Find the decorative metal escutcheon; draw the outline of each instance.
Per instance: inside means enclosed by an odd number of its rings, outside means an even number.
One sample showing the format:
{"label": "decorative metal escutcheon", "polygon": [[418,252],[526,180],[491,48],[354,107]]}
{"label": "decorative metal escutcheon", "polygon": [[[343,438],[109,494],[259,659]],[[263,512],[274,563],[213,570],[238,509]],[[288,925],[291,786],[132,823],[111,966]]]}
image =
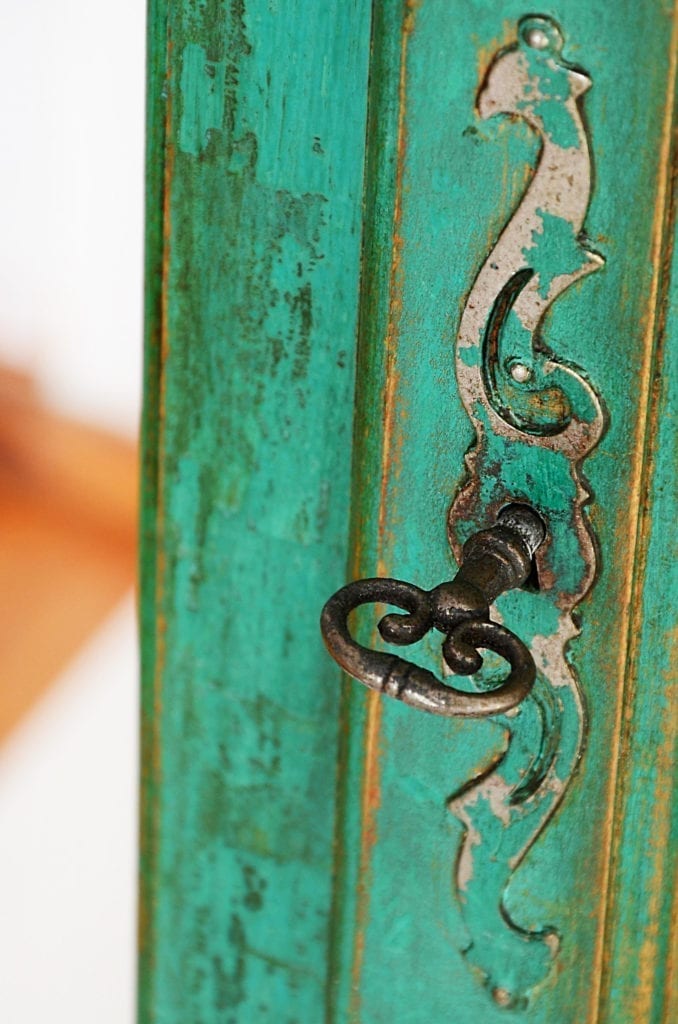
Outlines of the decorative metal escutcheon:
{"label": "decorative metal escutcheon", "polygon": [[[581,467],[604,433],[607,419],[601,395],[586,371],[549,345],[547,314],[564,291],[603,267],[605,258],[591,247],[586,224],[593,181],[591,146],[583,108],[592,77],[565,57],[566,41],[561,27],[547,15],[528,15],[517,22],[514,40],[490,56],[474,101],[477,123],[504,118],[507,134],[521,120],[539,143],[522,196],[479,265],[468,267],[469,285],[453,352],[458,392],[476,435],[448,512],[448,537],[460,569],[454,579],[429,591],[399,580],[375,579],[352,582],[329,599],[322,613],[322,630],[329,652],[346,671],[369,687],[424,710],[446,716],[498,716],[507,742],[502,753],[469,765],[469,778],[445,802],[463,828],[453,862],[456,894],[468,934],[460,951],[499,1007],[524,1008],[547,978],[561,946],[561,926],[509,896],[510,881],[560,807],[585,755],[588,721],[584,694],[567,648],[581,630],[575,610],[596,578],[596,544],[586,508],[591,496]],[[348,622],[352,609],[378,601],[402,609],[385,615],[378,625],[382,637],[392,644],[411,645],[434,629],[443,634],[442,659],[452,673],[472,676],[482,666],[481,650],[493,651],[509,662],[509,673],[494,686],[494,668],[468,693],[394,653],[366,648],[353,639]],[[529,600],[507,602],[507,627],[490,618],[490,606],[502,592],[535,584]],[[476,129],[474,145],[491,146],[496,142]],[[468,115],[472,117],[473,97],[468,95]],[[572,300],[585,301],[586,288]]]}
{"label": "decorative metal escutcheon", "polygon": [[[530,506],[512,503],[500,511],[495,527],[475,533],[464,545],[462,563],[454,579],[427,591],[401,580],[382,578],[358,580],[340,589],[327,602],[320,617],[323,637],[329,653],[347,673],[373,690],[380,691],[419,709],[445,716],[479,717],[507,712],[521,702],[534,684],[536,668],[530,651],[514,633],[490,619],[490,605],[505,591],[523,586],[532,573],[534,554],[547,535],[543,520]],[[433,673],[393,654],[368,649],[353,639],[348,626],[349,613],[361,605],[383,602],[403,609],[404,613],[389,613],[380,620],[378,630],[385,641],[398,645],[413,645],[434,628],[446,636],[441,647],[445,663],[452,673],[465,676],[475,674],[483,664],[479,649],[491,650],[509,662],[511,672],[498,686],[486,692],[470,693],[442,683]]]}

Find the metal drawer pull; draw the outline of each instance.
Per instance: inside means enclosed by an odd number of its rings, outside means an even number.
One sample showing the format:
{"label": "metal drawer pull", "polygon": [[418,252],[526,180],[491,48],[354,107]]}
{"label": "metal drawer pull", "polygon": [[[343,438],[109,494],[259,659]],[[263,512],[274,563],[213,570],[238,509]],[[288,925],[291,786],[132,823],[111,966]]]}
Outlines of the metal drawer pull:
{"label": "metal drawer pull", "polygon": [[[385,693],[419,709],[445,716],[479,717],[504,713],[519,704],[531,690],[537,670],[529,649],[515,634],[490,619],[490,605],[502,592],[523,586],[532,573],[533,555],[547,534],[542,518],[528,505],[511,504],[501,510],[493,527],[473,534],[463,546],[462,562],[454,579],[427,591],[404,581],[384,578],[358,580],[342,588],[327,601],[321,616],[321,630],[329,653],[346,672],[370,688]],[[467,692],[445,685],[431,672],[396,655],[367,648],[353,639],[348,626],[348,614],[358,606],[381,602],[404,609],[404,613],[387,613],[377,625],[382,638],[389,643],[406,646],[421,640],[432,628],[446,635],[441,649],[446,666],[455,674],[467,676],[478,672],[483,662],[479,649],[493,651],[510,663],[510,673],[498,686],[483,692]]]}

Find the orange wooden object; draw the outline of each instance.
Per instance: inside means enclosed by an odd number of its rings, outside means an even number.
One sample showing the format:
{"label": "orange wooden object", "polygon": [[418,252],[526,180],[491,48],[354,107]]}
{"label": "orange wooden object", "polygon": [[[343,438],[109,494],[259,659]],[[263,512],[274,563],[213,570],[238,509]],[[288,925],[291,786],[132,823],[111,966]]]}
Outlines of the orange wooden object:
{"label": "orange wooden object", "polygon": [[8,732],[130,586],[135,577],[137,464],[135,447],[129,442],[59,416],[42,407],[28,379],[0,370],[0,740]]}

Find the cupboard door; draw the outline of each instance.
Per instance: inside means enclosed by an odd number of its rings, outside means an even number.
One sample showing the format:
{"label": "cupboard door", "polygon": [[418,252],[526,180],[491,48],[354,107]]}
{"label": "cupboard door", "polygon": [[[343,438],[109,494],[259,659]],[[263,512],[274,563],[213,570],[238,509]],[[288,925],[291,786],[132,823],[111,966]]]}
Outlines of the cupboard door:
{"label": "cupboard door", "polygon": [[[671,925],[676,843],[671,592],[675,593],[675,393],[678,308],[675,266],[675,99],[678,17],[664,0],[557,0],[537,22],[515,1],[413,0],[170,4],[152,0],[150,18],[146,397],[142,574],[143,760],[140,1021],[168,1024],[273,1021],[432,1024],[523,1020],[532,1024],[667,1024],[677,1016]],[[547,521],[550,536],[529,587],[499,598],[493,614],[528,643],[538,671],[534,691],[515,711],[477,721],[428,715],[344,679],[323,648],[317,621],[324,601],[349,578],[396,576],[428,590],[454,574],[461,543],[508,499],[531,502]],[[522,242],[495,295],[478,288],[484,273],[501,275],[509,230]],[[440,645],[429,636],[411,658],[440,675]],[[362,612],[357,627],[363,644],[377,647],[375,620]],[[538,325],[526,342],[510,313],[528,318],[530,294]],[[486,356],[474,354],[465,326],[477,319]],[[524,196],[550,174],[551,185],[528,212]]]}
{"label": "cupboard door", "polygon": [[[529,728],[529,701],[513,720],[445,721],[350,687],[343,710],[350,738],[341,773],[345,784],[340,836],[335,1020],[499,1022],[510,1004],[529,1021],[668,1021],[671,882],[675,851],[672,757],[675,750],[675,706],[670,705],[670,587],[676,578],[660,507],[676,507],[669,463],[675,460],[669,362],[675,324],[671,256],[674,233],[673,148],[676,42],[674,15],[663,4],[562,3],[548,9],[566,36],[562,56],[580,64],[594,84],[581,99],[595,174],[584,226],[587,248],[601,252],[606,264],[556,299],[543,324],[543,340],[555,355],[582,369],[607,408],[604,434],[583,463],[583,481],[593,497],[586,512],[597,539],[597,582],[575,610],[580,632],[565,649],[584,701],[580,712],[556,692],[557,723]],[[467,4],[379,5],[374,33],[369,122],[393,140],[391,152],[373,128],[367,166],[368,217],[358,372],[354,532],[361,539],[351,576],[395,576],[428,588],[452,577],[445,525],[449,508],[469,474],[463,458],[477,439],[454,378],[453,351],[466,296],[539,166],[536,134],[518,117],[478,118],[473,109],[482,81],[502,47],[513,45],[524,6]],[[512,771],[529,773],[547,737],[556,744],[553,781],[566,791],[557,807],[530,797],[517,807],[500,795]],[[545,602],[523,593],[498,601],[506,626],[549,636]],[[530,490],[546,508],[566,480],[537,447]],[[472,853],[480,893],[455,865],[460,850]],[[555,240],[549,258],[568,270],[566,243]],[[572,730],[584,732],[580,758],[571,758]],[[394,194],[383,217],[373,197]],[[468,785],[488,775],[496,788]],[[506,455],[493,476],[506,475]],[[530,815],[537,833],[524,833]]]}

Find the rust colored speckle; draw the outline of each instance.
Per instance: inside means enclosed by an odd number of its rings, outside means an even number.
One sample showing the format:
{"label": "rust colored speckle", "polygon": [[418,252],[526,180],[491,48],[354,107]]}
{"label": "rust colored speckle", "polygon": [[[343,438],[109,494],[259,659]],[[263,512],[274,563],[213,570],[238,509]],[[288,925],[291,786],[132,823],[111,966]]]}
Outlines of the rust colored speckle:
{"label": "rust colored speckle", "polygon": [[[398,99],[397,160],[393,220],[391,265],[389,279],[389,315],[385,340],[386,358],[386,378],[383,393],[383,423],[377,549],[377,571],[379,575],[388,575],[384,554],[387,544],[386,527],[387,501],[389,484],[397,470],[397,448],[394,437],[397,419],[397,400],[399,379],[396,367],[396,353],[402,307],[403,276],[402,255],[404,242],[401,230],[402,214],[403,180],[407,146],[406,119],[407,57],[408,42],[415,28],[415,16],[420,0],[407,0],[402,24]],[[365,755],[362,791],[362,829],[356,922],[353,951],[351,1015],[357,1020],[360,1006],[360,987],[366,931],[369,913],[369,898],[372,850],[377,841],[377,812],[380,805],[380,735],[382,715],[382,706],[379,694],[369,693],[365,733]]]}

